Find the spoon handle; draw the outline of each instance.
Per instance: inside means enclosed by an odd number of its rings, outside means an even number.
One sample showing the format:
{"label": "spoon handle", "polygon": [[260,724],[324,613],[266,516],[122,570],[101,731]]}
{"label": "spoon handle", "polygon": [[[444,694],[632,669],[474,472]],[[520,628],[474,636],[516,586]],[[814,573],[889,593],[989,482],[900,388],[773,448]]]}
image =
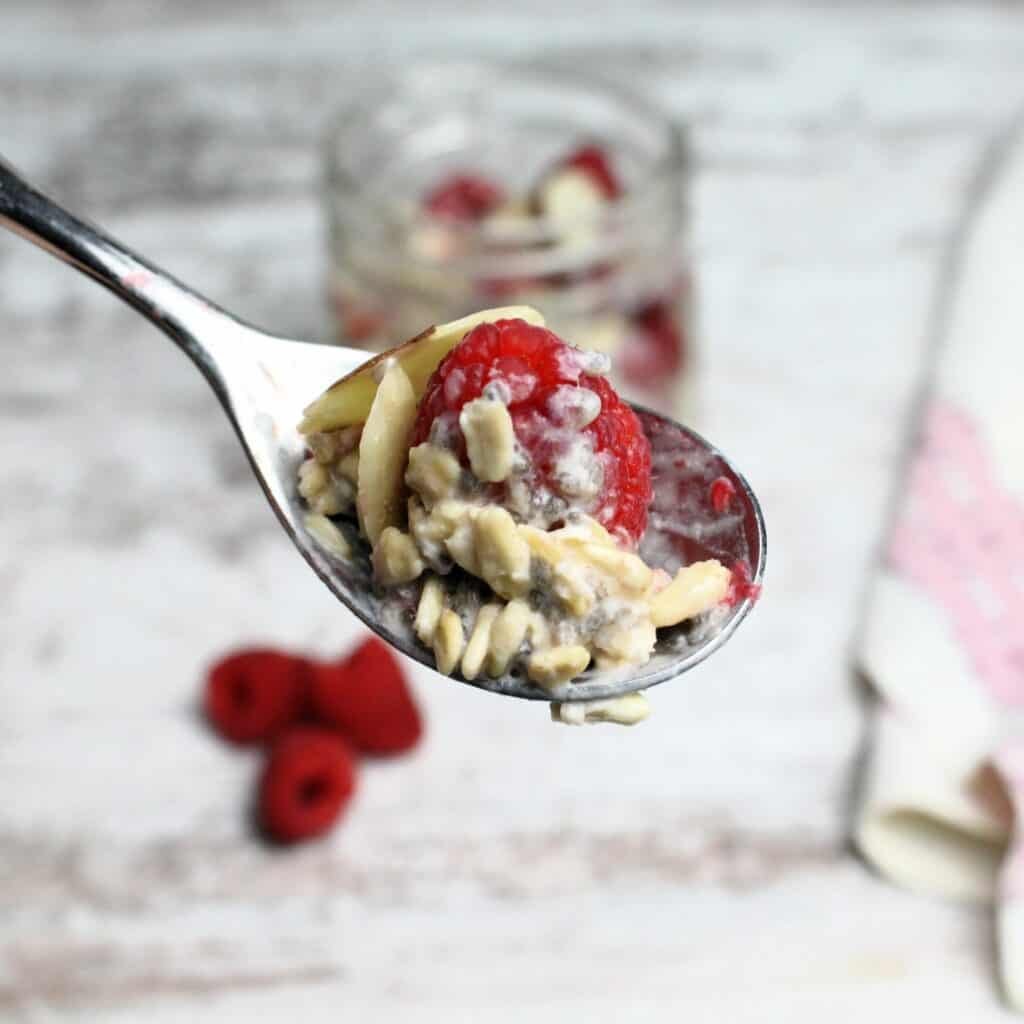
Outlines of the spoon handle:
{"label": "spoon handle", "polygon": [[172,338],[196,363],[209,378],[216,371],[208,345],[199,342],[248,329],[239,321],[98,228],[75,216],[33,187],[0,156],[0,224],[25,238],[96,280],[134,308]]}

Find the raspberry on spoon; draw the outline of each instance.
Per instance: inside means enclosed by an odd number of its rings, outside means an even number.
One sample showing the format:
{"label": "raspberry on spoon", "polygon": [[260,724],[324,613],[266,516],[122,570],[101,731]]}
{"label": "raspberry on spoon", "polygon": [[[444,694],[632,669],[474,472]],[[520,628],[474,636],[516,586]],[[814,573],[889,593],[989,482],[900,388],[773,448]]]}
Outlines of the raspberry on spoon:
{"label": "raspberry on spoon", "polygon": [[730,608],[747,599],[755,601],[760,597],[761,585],[753,583],[750,565],[746,560],[740,559],[733,565],[731,580],[725,602]]}
{"label": "raspberry on spoon", "polygon": [[[412,447],[426,442],[435,430],[450,436],[458,458],[468,464],[458,416],[465,405],[482,396],[487,388],[503,390],[518,446],[530,462],[525,481],[534,496],[549,495],[567,507],[591,516],[628,546],[636,546],[645,531],[651,494],[650,447],[635,412],[620,399],[604,377],[591,371],[603,369],[600,358],[567,345],[549,330],[517,320],[500,320],[475,327],[444,359],[427,383],[413,430]],[[500,505],[502,485],[497,485],[495,497]]]}
{"label": "raspberry on spoon", "polygon": [[712,483],[710,489],[710,500],[714,511],[720,515],[726,512],[736,497],[736,489],[733,483],[726,477],[718,477]]}

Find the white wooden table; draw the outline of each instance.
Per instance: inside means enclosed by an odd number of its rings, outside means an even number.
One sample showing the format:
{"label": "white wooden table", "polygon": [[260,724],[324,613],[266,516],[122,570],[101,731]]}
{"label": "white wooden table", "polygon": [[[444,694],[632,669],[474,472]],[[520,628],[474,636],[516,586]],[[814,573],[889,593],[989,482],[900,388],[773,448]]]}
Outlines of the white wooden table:
{"label": "white wooden table", "polygon": [[367,767],[351,820],[325,843],[279,854],[252,842],[242,811],[257,762],[218,745],[198,723],[194,703],[204,663],[248,639],[338,653],[357,630],[295,554],[260,498],[222,414],[193,368],[146,324],[80,277],[9,236],[0,237],[0,466],[0,1019],[109,1021],[666,1022],[797,1022],[923,1019],[979,1024],[1004,1019],[993,988],[989,915],[909,896],[878,881],[847,851],[845,816],[862,723],[849,665],[856,624],[925,341],[924,324],[939,258],[982,143],[1024,94],[1024,22],[1009,5],[812,6],[612,4],[598,17],[580,0],[483,5],[472,13],[456,2],[208,2],[202,16],[162,2],[5,0],[0,11],[0,151],[65,200],[244,316],[286,334],[325,337],[316,143],[327,113],[367,66],[413,54],[551,52],[645,83],[692,124],[699,163],[695,194],[702,303],[704,428],[746,467],[765,502],[772,547],[765,600],[728,648],[698,673],[654,693],[656,717],[637,731],[555,729],[541,707],[507,702],[419,672],[415,684],[429,716],[429,739],[413,760]]}

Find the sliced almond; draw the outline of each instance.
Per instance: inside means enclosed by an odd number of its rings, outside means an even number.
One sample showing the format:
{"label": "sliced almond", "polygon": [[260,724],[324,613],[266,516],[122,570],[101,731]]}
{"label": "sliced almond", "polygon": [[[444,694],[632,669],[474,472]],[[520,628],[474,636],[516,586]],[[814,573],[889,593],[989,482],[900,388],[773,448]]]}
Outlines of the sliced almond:
{"label": "sliced almond", "polygon": [[673,581],[650,598],[651,621],[658,628],[674,625],[714,607],[726,597],[731,579],[731,572],[715,559],[695,563],[679,569]]}
{"label": "sliced almond", "polygon": [[518,534],[516,524],[507,510],[499,506],[489,506],[480,510],[473,523],[473,539],[479,575],[502,597],[509,599],[525,594],[529,590],[531,553],[528,544]]}
{"label": "sliced almond", "polygon": [[582,645],[566,645],[551,648],[531,655],[528,661],[527,669],[530,679],[545,689],[552,689],[575,678],[586,669],[590,661],[590,652]]}
{"label": "sliced almond", "polygon": [[410,536],[393,526],[388,526],[381,533],[372,558],[375,579],[384,586],[398,586],[410,582],[418,577],[426,567],[425,563]]}
{"label": "sliced almond", "polygon": [[582,555],[589,563],[608,575],[614,578],[620,587],[638,594],[645,592],[651,585],[653,578],[652,570],[637,555],[604,545],[596,544],[582,544]]}
{"label": "sliced almond", "polygon": [[481,311],[447,324],[431,327],[416,337],[395,348],[374,357],[354,371],[336,382],[306,408],[299,430],[303,434],[336,429],[367,421],[378,385],[374,378],[374,369],[384,360],[394,358],[406,373],[416,397],[422,396],[428,379],[444,357],[473,327],[503,319],[522,319],[535,326],[544,326],[544,317],[534,309],[524,306],[513,306]]}
{"label": "sliced almond", "polygon": [[356,505],[360,526],[371,547],[375,546],[384,528],[400,524],[403,505],[403,480],[408,454],[408,439],[416,416],[417,402],[408,377],[400,365],[392,363],[378,387],[360,440]]}
{"label": "sliced almond", "polygon": [[304,520],[306,529],[324,549],[342,559],[348,559],[351,554],[351,549],[342,531],[328,518],[322,514],[308,513]]}
{"label": "sliced almond", "polygon": [[627,617],[623,623],[611,623],[597,632],[592,642],[596,652],[598,668],[611,669],[623,665],[643,665],[648,662],[656,641],[656,629],[650,619],[640,618],[631,620]]}
{"label": "sliced almond", "polygon": [[445,609],[441,614],[433,640],[436,665],[439,672],[449,676],[455,669],[464,650],[465,642],[463,627],[459,617],[453,610]]}
{"label": "sliced almond", "polygon": [[592,217],[601,211],[607,204],[607,199],[601,189],[586,172],[571,167],[562,169],[550,175],[541,184],[538,197],[541,208],[550,217],[561,220],[574,220],[583,217]]}
{"label": "sliced almond", "polygon": [[464,678],[469,681],[476,679],[482,669],[489,650],[491,630],[493,624],[501,610],[501,605],[494,603],[490,603],[483,606],[478,613],[468,642],[463,655],[461,669]]}
{"label": "sliced almond", "polygon": [[466,404],[460,413],[459,422],[466,444],[470,465],[474,474],[479,480],[487,482],[500,482],[507,478],[513,467],[516,440],[512,420],[507,408],[503,403],[485,398],[480,398]]}
{"label": "sliced almond", "polygon": [[552,566],[557,565],[564,556],[564,552],[553,534],[528,525],[519,525],[519,535],[526,541],[534,555],[547,562]]}
{"label": "sliced almond", "polygon": [[419,640],[426,645],[431,645],[442,613],[445,606],[445,596],[442,584],[436,576],[430,576],[423,586],[414,621],[414,629]]}
{"label": "sliced almond", "polygon": [[551,720],[566,724],[579,726],[590,723],[607,722],[624,725],[634,725],[650,716],[650,709],[647,699],[642,693],[634,692],[616,698],[568,703],[552,703],[551,708]]}
{"label": "sliced almond", "polygon": [[550,176],[539,188],[539,204],[544,214],[558,226],[564,244],[587,244],[594,238],[596,222],[609,202],[601,190],[587,173],[573,168],[566,168]]}
{"label": "sliced almond", "polygon": [[406,477],[406,483],[423,501],[428,508],[454,494],[461,472],[461,467],[457,460],[449,451],[425,442],[410,449]]}
{"label": "sliced almond", "polygon": [[611,534],[595,520],[588,516],[583,516],[579,520],[557,530],[552,534],[559,540],[574,544],[600,544],[617,550],[621,549]]}
{"label": "sliced almond", "polygon": [[530,609],[522,600],[513,600],[507,604],[497,616],[491,627],[489,652],[486,661],[486,671],[493,679],[502,675],[519,650],[525,637],[530,619]]}

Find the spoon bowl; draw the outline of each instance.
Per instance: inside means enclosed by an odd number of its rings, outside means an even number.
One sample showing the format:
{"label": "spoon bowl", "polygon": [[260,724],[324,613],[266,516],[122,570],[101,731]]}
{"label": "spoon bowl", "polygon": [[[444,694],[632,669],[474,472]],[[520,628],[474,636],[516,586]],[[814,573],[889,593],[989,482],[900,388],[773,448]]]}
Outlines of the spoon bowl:
{"label": "spoon bowl", "polygon": [[[433,654],[415,640],[410,624],[415,597],[410,589],[381,593],[374,585],[368,547],[351,522],[337,521],[351,551],[345,558],[323,544],[307,526],[308,509],[297,491],[298,468],[307,447],[298,427],[304,408],[336,380],[352,372],[371,357],[364,351],[282,338],[255,329],[222,310],[84,220],[75,217],[28,184],[18,173],[0,160],[0,223],[98,281],[153,322],[193,360],[210,384],[232,422],[258,480],[280,522],[310,566],[339,599],[373,631],[408,656],[434,669]],[[760,506],[752,489],[724,455],[691,430],[645,409],[635,407],[652,445],[655,498],[641,552],[648,563],[670,571],[697,558],[717,557],[727,564],[746,561],[754,585],[762,579],[765,559],[765,530]],[[653,686],[686,672],[721,647],[750,610],[753,599],[745,596],[706,619],[661,631],[652,658],[646,666],[610,671],[591,668],[557,695],[561,702],[607,698]],[[552,696],[513,670],[502,677],[473,680],[471,685],[504,695],[549,701]],[[711,481],[722,475],[732,482],[736,493],[728,513],[711,515],[707,495]]]}

